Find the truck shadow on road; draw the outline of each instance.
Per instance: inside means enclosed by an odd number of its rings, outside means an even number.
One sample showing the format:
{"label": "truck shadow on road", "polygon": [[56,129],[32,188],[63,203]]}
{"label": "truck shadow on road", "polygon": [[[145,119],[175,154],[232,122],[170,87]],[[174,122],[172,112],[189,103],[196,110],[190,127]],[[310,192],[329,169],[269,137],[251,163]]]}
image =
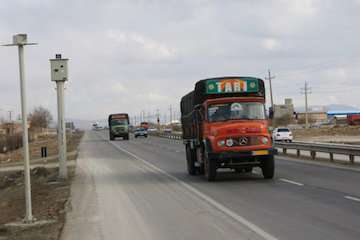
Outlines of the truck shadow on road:
{"label": "truck shadow on road", "polygon": [[182,181],[188,183],[195,183],[200,184],[204,183],[209,184],[213,184],[215,185],[221,183],[221,184],[238,182],[239,184],[243,183],[260,184],[266,184],[273,183],[274,180],[265,179],[260,175],[252,173],[237,173],[229,171],[225,172],[219,172],[215,182],[209,182],[202,176],[190,176],[185,173],[170,173],[173,177],[174,175],[176,179],[167,176],[162,173],[150,171],[129,171],[125,172],[106,172],[99,174],[97,174],[96,179],[98,183],[105,184],[112,184],[117,183],[123,185],[136,185],[161,184],[178,183],[178,181]]}
{"label": "truck shadow on road", "polygon": [[[217,175],[215,183],[218,182],[241,182],[266,183],[272,182],[274,180],[264,179],[263,176],[255,173],[238,173],[228,170],[230,171],[222,171],[217,173]],[[202,178],[202,179],[206,181],[205,178]]]}

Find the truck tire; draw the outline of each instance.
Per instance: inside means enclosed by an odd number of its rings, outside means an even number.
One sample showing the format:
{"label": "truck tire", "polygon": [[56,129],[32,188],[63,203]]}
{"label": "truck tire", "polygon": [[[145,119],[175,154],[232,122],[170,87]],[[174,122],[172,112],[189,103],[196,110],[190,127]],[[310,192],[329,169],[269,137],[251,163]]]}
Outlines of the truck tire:
{"label": "truck tire", "polygon": [[209,158],[208,154],[205,150],[204,153],[204,170],[205,178],[209,181],[215,181],[216,177],[216,174],[217,168],[215,159],[213,159]]}
{"label": "truck tire", "polygon": [[116,138],[112,135],[114,134],[110,134],[110,141],[114,141],[115,139]]}
{"label": "truck tire", "polygon": [[198,172],[200,175],[204,175],[205,171],[205,168],[203,163],[200,163],[200,166],[198,168]]}
{"label": "truck tire", "polygon": [[272,179],[274,175],[274,167],[275,169],[274,157],[273,155],[269,155],[262,158],[261,168],[262,170],[263,175],[265,179]]}
{"label": "truck tire", "polygon": [[191,149],[189,144],[186,144],[186,152],[187,166],[187,170],[189,175],[194,175],[196,174],[195,159],[195,155],[193,150]]}
{"label": "truck tire", "polygon": [[129,140],[129,135],[126,135],[124,138],[124,140]]}

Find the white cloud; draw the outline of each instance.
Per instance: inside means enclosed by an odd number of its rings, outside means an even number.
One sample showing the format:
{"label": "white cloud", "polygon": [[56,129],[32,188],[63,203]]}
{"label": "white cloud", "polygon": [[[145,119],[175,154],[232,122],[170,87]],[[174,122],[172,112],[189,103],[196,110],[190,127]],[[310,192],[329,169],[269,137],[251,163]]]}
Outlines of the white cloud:
{"label": "white cloud", "polygon": [[276,39],[272,38],[267,38],[263,40],[262,45],[266,50],[276,50],[279,46],[280,45],[278,41]]}
{"label": "white cloud", "polygon": [[349,83],[349,79],[350,80],[346,69],[342,67],[337,67],[339,68],[334,68],[327,70],[326,71],[327,78],[333,79],[334,83],[336,84],[340,84]]}
{"label": "white cloud", "polygon": [[297,15],[298,16],[311,16],[317,13],[317,9],[315,6],[315,2],[317,1],[311,0],[293,0],[289,1],[287,0],[283,0],[284,4],[288,4],[290,12]]}
{"label": "white cloud", "polygon": [[118,93],[122,93],[127,91],[128,89],[122,84],[118,82],[114,84],[113,83],[112,88],[113,92]]}
{"label": "white cloud", "polygon": [[162,101],[168,101],[169,99],[169,97],[156,93],[150,92],[147,94],[147,98],[151,101],[159,102]]}
{"label": "white cloud", "polygon": [[116,41],[119,45],[120,48],[123,44],[127,47],[139,49],[141,50],[141,54],[145,57],[154,59],[158,58],[163,59],[172,59],[176,56],[176,52],[175,48],[172,48],[158,41],[156,41],[141,34],[134,32],[123,32],[115,30],[107,30],[107,37],[112,40]]}

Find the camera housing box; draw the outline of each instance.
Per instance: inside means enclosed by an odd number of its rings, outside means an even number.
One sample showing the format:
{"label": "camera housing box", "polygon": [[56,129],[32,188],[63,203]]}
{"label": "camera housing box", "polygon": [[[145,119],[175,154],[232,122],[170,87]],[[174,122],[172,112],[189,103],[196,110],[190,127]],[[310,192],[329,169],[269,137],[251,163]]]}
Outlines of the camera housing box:
{"label": "camera housing box", "polygon": [[68,79],[68,59],[50,59],[51,69],[51,80],[54,81],[67,81]]}
{"label": "camera housing box", "polygon": [[13,44],[18,45],[23,45],[27,44],[27,34],[16,34],[18,35],[14,35],[13,38]]}

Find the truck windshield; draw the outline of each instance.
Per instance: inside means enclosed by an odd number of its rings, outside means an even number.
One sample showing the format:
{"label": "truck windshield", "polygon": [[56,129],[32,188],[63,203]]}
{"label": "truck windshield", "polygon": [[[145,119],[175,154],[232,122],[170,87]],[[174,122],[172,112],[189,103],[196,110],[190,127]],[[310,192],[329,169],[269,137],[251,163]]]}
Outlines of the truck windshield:
{"label": "truck windshield", "polygon": [[128,123],[127,119],[112,119],[111,122],[111,126],[123,125],[127,125]]}
{"label": "truck windshield", "polygon": [[230,120],[261,120],[265,119],[265,111],[264,104],[256,102],[232,102],[228,103],[214,104],[209,105],[208,110],[208,122],[214,122]]}

